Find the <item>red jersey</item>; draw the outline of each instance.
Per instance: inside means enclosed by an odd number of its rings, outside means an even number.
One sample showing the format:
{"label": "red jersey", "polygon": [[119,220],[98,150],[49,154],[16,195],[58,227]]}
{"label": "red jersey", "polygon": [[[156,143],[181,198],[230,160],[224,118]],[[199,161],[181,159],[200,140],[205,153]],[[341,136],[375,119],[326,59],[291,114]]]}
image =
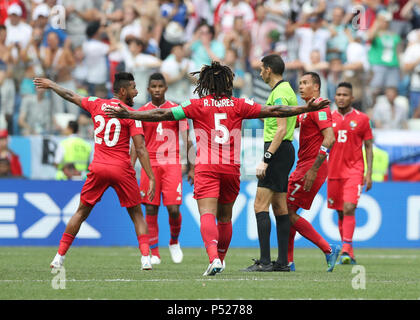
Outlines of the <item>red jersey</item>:
{"label": "red jersey", "polygon": [[[149,153],[150,161],[152,166],[170,164],[180,164],[179,153],[179,140],[180,132],[188,130],[188,123],[187,119],[179,121],[143,122],[142,125],[145,137],[146,147]],[[178,105],[169,101],[167,101],[160,106],[156,106],[151,102],[149,102],[140,108],[139,111],[168,108],[172,108]]]}
{"label": "red jersey", "polygon": [[199,99],[191,99],[172,109],[175,119],[179,120],[186,118],[192,119],[197,143],[197,154],[195,166],[196,172],[204,171],[208,171],[231,174],[240,174],[241,137],[242,119],[255,118],[260,114],[262,106],[249,99],[231,98],[223,98],[219,100],[214,99],[211,95]]}
{"label": "red jersey", "polygon": [[94,137],[95,145],[93,163],[101,163],[115,165],[131,166],[131,162],[129,153],[130,143],[130,137],[141,134],[144,135],[141,121],[134,121],[130,119],[125,119],[109,118],[104,112],[105,107],[117,107],[119,102],[130,110],[135,111],[117,99],[102,99],[95,97],[87,97],[82,99],[82,106],[86,111],[90,113],[94,123]]}
{"label": "red jersey", "polygon": [[344,115],[340,114],[337,110],[333,111],[332,116],[332,126],[334,130],[336,141],[330,153],[329,160],[328,177],[333,179],[342,178],[346,178],[357,175],[358,176],[363,176],[364,172],[364,163],[362,149],[363,141],[373,139],[372,130],[371,130],[369,117],[365,114],[353,108],[351,111]]}
{"label": "red jersey", "polygon": [[[315,112],[304,113],[297,116],[297,121],[300,127],[298,156],[297,167],[296,171],[300,173],[296,178],[298,179],[303,177],[307,171],[311,168],[318,154],[323,141],[324,137],[321,131],[332,126],[331,113],[329,107],[327,107]],[[317,173],[327,172],[327,161],[324,161]]]}

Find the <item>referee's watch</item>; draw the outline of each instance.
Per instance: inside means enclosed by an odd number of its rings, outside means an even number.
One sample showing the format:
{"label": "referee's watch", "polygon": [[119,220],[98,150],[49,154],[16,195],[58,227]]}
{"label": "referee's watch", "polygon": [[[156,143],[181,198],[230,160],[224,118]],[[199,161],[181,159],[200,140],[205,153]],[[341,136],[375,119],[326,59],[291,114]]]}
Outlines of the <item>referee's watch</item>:
{"label": "referee's watch", "polygon": [[267,164],[271,161],[273,155],[274,154],[268,151],[267,150],[264,154],[264,163],[268,163]]}

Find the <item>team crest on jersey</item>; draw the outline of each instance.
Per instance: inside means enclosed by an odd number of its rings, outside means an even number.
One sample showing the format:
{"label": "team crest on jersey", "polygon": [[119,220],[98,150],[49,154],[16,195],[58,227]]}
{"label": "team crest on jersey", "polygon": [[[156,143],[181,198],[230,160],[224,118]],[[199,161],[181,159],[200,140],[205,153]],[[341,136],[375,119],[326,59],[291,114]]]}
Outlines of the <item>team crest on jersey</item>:
{"label": "team crest on jersey", "polygon": [[245,103],[250,105],[254,105],[254,101],[252,99],[246,98],[245,99]]}
{"label": "team crest on jersey", "polygon": [[352,121],[351,120],[349,124],[352,129],[356,128],[357,124],[357,122],[353,120]]}
{"label": "team crest on jersey", "polygon": [[336,127],[337,124],[334,122],[333,124],[332,122],[332,127]]}
{"label": "team crest on jersey", "polygon": [[144,191],[140,191],[140,196],[143,198],[145,196],[145,192]]}
{"label": "team crest on jersey", "polygon": [[334,204],[334,200],[331,198],[329,198],[328,201],[329,204],[332,205]]}

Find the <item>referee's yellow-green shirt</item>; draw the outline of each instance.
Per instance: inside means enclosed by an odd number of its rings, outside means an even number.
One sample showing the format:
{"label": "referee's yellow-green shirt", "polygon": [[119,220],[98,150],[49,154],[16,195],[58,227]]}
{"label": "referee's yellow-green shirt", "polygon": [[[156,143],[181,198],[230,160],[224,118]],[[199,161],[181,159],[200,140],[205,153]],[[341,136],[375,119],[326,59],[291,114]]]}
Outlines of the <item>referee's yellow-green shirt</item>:
{"label": "referee's yellow-green shirt", "polygon": [[[266,105],[283,105],[298,106],[297,98],[292,88],[288,82],[283,81],[272,90],[267,100]],[[277,130],[277,118],[264,118],[264,142],[270,142],[273,140]],[[296,123],[296,116],[287,117],[287,130],[283,140],[288,140],[293,141],[293,135]]]}

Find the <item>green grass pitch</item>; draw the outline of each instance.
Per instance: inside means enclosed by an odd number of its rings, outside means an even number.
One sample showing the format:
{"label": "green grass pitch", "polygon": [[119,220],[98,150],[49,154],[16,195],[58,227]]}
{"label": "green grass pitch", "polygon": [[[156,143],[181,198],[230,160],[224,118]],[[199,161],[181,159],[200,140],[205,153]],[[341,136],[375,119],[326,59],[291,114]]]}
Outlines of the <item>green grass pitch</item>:
{"label": "green grass pitch", "polygon": [[[296,248],[295,253],[296,272],[284,273],[273,272],[267,273],[246,273],[239,270],[251,264],[251,258],[257,258],[259,252],[257,248],[230,248],[226,260],[227,267],[224,272],[213,277],[202,277],[208,263],[207,256],[203,248],[184,248],[184,261],[180,264],[173,264],[167,248],[161,248],[162,263],[154,267],[153,271],[141,271],[140,266],[140,254],[137,248],[119,247],[81,247],[73,246],[68,253],[65,262],[65,283],[57,280],[49,268],[49,264],[56,252],[56,247],[0,247],[0,300],[23,300],[42,299],[54,300],[81,299],[131,299],[148,300],[152,299],[175,300],[209,300],[220,299],[224,300],[313,299],[317,300],[332,299],[377,299],[415,300],[420,299],[420,250],[408,249],[356,249],[357,259],[360,267],[354,268],[350,265],[338,265],[332,273],[327,273],[325,258],[320,250]],[[66,284],[64,289],[54,289],[53,285]],[[272,249],[272,257],[276,257],[276,250]]]}

